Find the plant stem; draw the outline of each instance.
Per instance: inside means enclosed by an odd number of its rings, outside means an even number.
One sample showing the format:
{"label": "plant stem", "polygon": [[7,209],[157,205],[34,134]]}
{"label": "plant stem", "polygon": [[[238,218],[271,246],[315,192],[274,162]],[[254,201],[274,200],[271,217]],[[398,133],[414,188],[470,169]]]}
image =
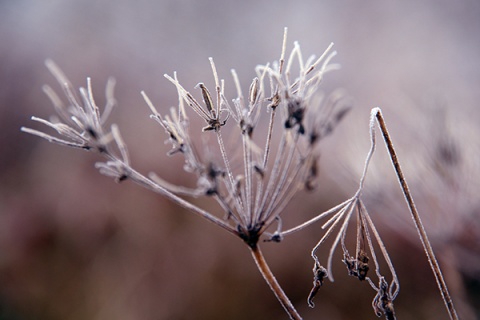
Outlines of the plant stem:
{"label": "plant stem", "polygon": [[254,246],[255,247],[250,247],[252,255],[255,261],[257,266],[265,280],[287,313],[290,317],[290,319],[300,320],[302,318],[298,313],[289,299],[284,292],[273,274],[264,258],[263,254],[258,245]]}
{"label": "plant stem", "polygon": [[399,182],[410,210],[412,217],[429,262],[441,293],[451,320],[458,320],[458,316],[455,309],[442,273],[427,235],[416,207],[404,176],[399,164],[395,150],[380,109],[377,108],[371,111],[376,113],[376,117],[383,135],[386,144]]}
{"label": "plant stem", "polygon": [[[200,208],[178,196],[154,181],[145,177],[140,173],[136,171],[132,168],[128,166],[128,178],[139,185],[162,195],[178,205],[186,209],[191,211],[196,214],[217,225],[232,234],[238,236],[238,231],[230,225],[223,220]],[[107,158],[113,160],[111,161],[119,160],[110,154],[108,154]]]}

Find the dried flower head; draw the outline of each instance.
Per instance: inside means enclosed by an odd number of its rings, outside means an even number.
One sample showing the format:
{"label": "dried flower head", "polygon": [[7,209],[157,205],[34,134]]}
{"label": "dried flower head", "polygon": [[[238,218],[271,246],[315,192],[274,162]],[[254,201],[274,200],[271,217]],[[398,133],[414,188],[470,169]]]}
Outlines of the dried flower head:
{"label": "dried flower head", "polygon": [[[332,43],[318,59],[313,56],[305,61],[297,42],[286,61],[286,28],[279,62],[257,66],[255,76],[250,84],[247,97],[243,95],[239,78],[235,70],[231,71],[236,92],[236,98],[230,100],[226,98],[224,80],[219,79],[214,61],[210,58],[215,87],[212,93],[203,82],[196,86],[200,91],[202,99],[198,99],[180,84],[176,74],[164,76],[176,87],[179,99],[178,107],[171,109],[169,114],[162,116],[144,92],[142,94],[152,113],[151,118],[158,122],[165,131],[172,149],[168,152],[168,156],[183,156],[185,164],[184,169],[197,177],[196,189],[171,184],[152,172],[147,178],[132,168],[126,146],[116,125],[106,128],[106,120],[115,103],[113,96],[113,79],[107,83],[107,104],[102,116],[94,100],[90,78],[87,82],[87,89],[80,88],[80,100],[75,94],[71,85],[61,70],[52,61],[47,61],[47,66],[63,88],[69,103],[66,107],[52,89],[45,87],[45,91],[52,101],[59,117],[49,121],[33,117],[32,119],[55,129],[61,138],[30,128],[21,128],[25,132],[33,134],[59,144],[97,152],[105,157],[106,161],[95,164],[101,173],[114,178],[118,183],[128,179],[165,196],[180,205],[203,217],[242,239],[250,248],[257,265],[284,307],[292,318],[300,318],[271,273],[258,246],[259,239],[273,223],[277,223],[277,232],[267,238],[277,241],[281,240],[282,214],[286,205],[299,190],[314,188],[318,170],[317,166],[319,141],[330,133],[351,105],[342,92],[336,92],[325,99],[318,98],[319,87],[325,74],[339,66],[329,63],[336,53],[331,51]],[[189,114],[191,110],[206,123],[200,134],[215,135],[217,146],[208,146],[209,154],[205,154],[192,137],[198,135],[190,126]],[[217,201],[222,214],[208,212],[185,200],[181,196],[212,197]],[[230,136],[236,137],[242,151],[240,158],[238,152],[227,148],[223,136],[223,129],[230,131]],[[263,113],[269,113],[266,135],[262,138],[256,135]],[[316,280],[320,285],[327,273],[319,267]],[[233,120],[233,125],[228,125],[229,119]]]}
{"label": "dried flower head", "polygon": [[[256,75],[250,84],[247,97],[243,95],[239,78],[235,70],[231,71],[236,92],[235,99],[227,100],[224,80],[219,79],[214,61],[210,60],[215,86],[213,95],[203,82],[196,86],[200,91],[201,101],[181,85],[176,74],[164,76],[176,87],[179,102],[177,108],[171,108],[169,114],[162,116],[144,92],[141,93],[152,113],[151,118],[158,122],[167,134],[167,141],[173,146],[167,155],[183,157],[185,170],[196,177],[196,188],[189,188],[169,183],[153,173],[146,176],[133,169],[127,148],[116,125],[106,128],[106,120],[116,102],[113,96],[114,81],[109,79],[106,90],[107,103],[102,115],[94,100],[90,78],[86,88],[79,88],[79,99],[62,71],[50,59],[45,63],[64,90],[69,105],[64,104],[51,88],[46,86],[44,90],[54,105],[57,115],[49,120],[31,118],[54,129],[62,138],[33,129],[22,127],[23,131],[62,145],[97,152],[107,160],[95,164],[100,172],[118,182],[130,180],[163,196],[204,218],[243,240],[250,250],[258,268],[291,319],[302,319],[275,278],[267,264],[259,247],[259,239],[266,234],[266,240],[280,242],[285,235],[298,231],[326,217],[330,217],[321,228],[327,230],[312,251],[314,280],[307,304],[312,307],[314,298],[327,276],[333,282],[332,261],[336,249],[340,243],[348,274],[368,283],[377,292],[372,304],[377,316],[385,315],[387,319],[395,319],[393,302],[399,291],[399,282],[387,251],[361,197],[367,169],[375,148],[374,119],[378,119],[403,189],[450,314],[456,315],[443,279],[400,169],[379,109],[372,110],[370,129],[372,146],[368,154],[359,188],[353,197],[308,221],[289,230],[282,230],[282,215],[286,206],[298,191],[315,187],[318,170],[318,146],[321,139],[330,134],[349,109],[351,103],[340,90],[326,97],[317,94],[324,75],[339,66],[329,63],[336,53],[331,51],[332,43],[318,59],[313,56],[304,61],[299,44],[296,44],[286,60],[286,28],[280,59],[270,64],[256,66]],[[218,204],[219,212],[208,212],[183,198],[188,196],[214,198]],[[316,250],[336,231],[325,269],[321,264]],[[356,220],[356,247],[349,251],[346,240],[348,227],[354,216]],[[198,134],[214,136],[216,146],[209,145],[206,152],[196,145]],[[200,132],[194,132],[190,125],[189,114],[191,110],[207,124]],[[390,283],[381,271],[376,249],[380,248],[381,256],[388,267]],[[263,113],[269,113],[265,137],[257,134]],[[226,146],[223,135],[223,130],[228,130],[235,146],[241,146],[241,151]],[[377,281],[373,281],[370,270],[374,268]],[[273,226],[278,227],[274,233],[266,233]]]}
{"label": "dried flower head", "polygon": [[61,139],[34,129],[26,128],[22,128],[22,131],[36,135],[46,139],[49,141],[72,147],[82,148],[88,150],[93,149],[103,153],[107,146],[112,140],[112,136],[110,132],[104,128],[105,122],[116,103],[113,94],[115,81],[112,77],[108,80],[106,88],[106,98],[107,102],[102,115],[98,107],[95,102],[93,95],[90,78],[87,79],[87,88],[79,88],[80,98],[75,94],[69,81],[57,65],[52,60],[47,60],[45,64],[56,79],[63,89],[69,105],[65,105],[52,88],[46,85],[42,88],[52,102],[55,108],[58,117],[54,116],[49,121],[36,117],[32,117],[32,120],[42,123],[56,130],[59,135],[63,136],[66,140]]}
{"label": "dried flower head", "polygon": [[[179,97],[179,107],[163,118],[143,92],[144,97],[153,113],[152,117],[160,123],[169,136],[172,147],[170,154],[178,153],[184,156],[187,169],[198,177],[197,189],[190,191],[193,196],[207,195],[215,198],[234,229],[249,246],[256,246],[259,238],[275,221],[279,221],[283,209],[298,190],[312,189],[317,175],[318,141],[332,131],[336,124],[350,107],[344,94],[336,92],[325,101],[316,100],[320,83],[325,73],[338,67],[329,63],[336,53],[331,51],[331,44],[318,60],[313,57],[304,62],[299,45],[296,43],[285,65],[286,33],[280,61],[256,67],[257,75],[252,81],[248,91],[248,96],[244,97],[236,70],[231,71],[237,94],[236,98],[230,100],[225,97],[225,81],[219,79],[213,59],[209,58],[215,84],[214,96],[203,83],[197,85],[201,92],[203,104],[179,83],[176,72],[173,76],[164,76],[176,86]],[[201,131],[216,136],[219,158],[217,163],[206,162],[189,136],[194,134],[189,126],[188,110],[191,110],[208,124]],[[222,132],[230,117],[237,126],[230,127],[242,147],[242,157],[226,147]],[[267,110],[270,114],[267,135],[263,140],[254,134],[261,123],[261,116]],[[173,192],[180,192],[186,189],[167,184],[163,184]],[[298,75],[292,76],[295,62],[299,71]],[[283,123],[282,127],[274,127],[275,122]],[[222,118],[223,112],[228,115]]]}

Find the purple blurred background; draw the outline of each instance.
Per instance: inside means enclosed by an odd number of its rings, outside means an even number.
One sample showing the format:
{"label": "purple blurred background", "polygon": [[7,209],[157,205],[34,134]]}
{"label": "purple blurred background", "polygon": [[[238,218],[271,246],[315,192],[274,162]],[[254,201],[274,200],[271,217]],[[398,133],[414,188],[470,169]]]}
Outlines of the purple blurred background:
{"label": "purple blurred background", "polygon": [[[236,68],[245,91],[254,75],[254,66],[278,59],[284,26],[289,27],[288,49],[297,39],[304,54],[321,53],[333,41],[338,54],[334,59],[343,69],[327,75],[323,87],[326,93],[342,86],[355,99],[355,106],[333,135],[323,142],[320,186],[313,194],[300,194],[288,209],[296,208],[283,223],[294,226],[354,194],[369,145],[368,124],[371,107],[382,107],[403,166],[462,319],[480,319],[480,161],[480,3],[476,1],[294,1],[89,1],[3,1],[0,7],[0,319],[285,319],[286,315],[259,274],[244,245],[221,230],[174,205],[167,200],[128,182],[117,184],[97,172],[92,165],[99,159],[95,154],[63,148],[19,131],[21,126],[41,127],[29,120],[32,115],[47,118],[54,110],[41,88],[43,84],[57,85],[43,64],[50,57],[61,67],[76,87],[85,85],[86,76],[92,77],[98,103],[102,106],[104,85],[109,75],[117,78],[116,97],[119,103],[110,120],[119,125],[130,150],[134,167],[145,173],[153,170],[172,183],[192,184],[176,157],[167,158],[164,131],[148,118],[149,112],[139,92],[144,89],[162,114],[177,102],[176,89],[162,77],[175,71],[188,90],[200,81],[213,82],[207,58],[213,55],[221,77],[231,86],[229,69]],[[398,319],[447,319],[447,315],[382,144],[378,148],[366,185],[365,201],[383,237],[401,281],[401,291],[395,303]],[[327,282],[316,298],[316,309],[309,309],[306,300],[312,282],[310,250],[323,234],[318,224],[281,242],[262,245],[274,272],[300,313],[307,319],[375,319],[370,303],[374,293],[368,285],[348,276],[338,254],[334,283]]]}

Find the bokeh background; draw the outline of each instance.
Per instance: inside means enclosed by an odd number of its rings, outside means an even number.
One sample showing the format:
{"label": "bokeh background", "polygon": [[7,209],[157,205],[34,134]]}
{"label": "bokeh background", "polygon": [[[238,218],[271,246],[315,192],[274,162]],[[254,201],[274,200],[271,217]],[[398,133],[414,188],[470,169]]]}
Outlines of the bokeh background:
{"label": "bokeh background", "polygon": [[[164,132],[148,118],[149,112],[139,93],[144,89],[163,114],[177,101],[175,88],[162,77],[176,70],[184,86],[190,89],[199,82],[213,83],[207,57],[214,56],[220,76],[229,80],[229,68],[236,68],[245,89],[254,75],[254,67],[279,58],[283,28],[289,27],[289,50],[297,39],[305,54],[320,54],[332,40],[338,53],[334,60],[343,68],[326,76],[323,88],[327,93],[342,86],[355,99],[355,107],[322,146],[320,187],[313,193],[299,195],[289,208],[284,223],[292,226],[346,199],[355,191],[369,145],[368,126],[370,109],[379,105],[383,109],[401,161],[462,319],[480,319],[480,300],[480,150],[480,2],[476,0],[380,1],[238,1],[150,0],[128,1],[0,0],[0,319],[285,319],[286,315],[264,282],[241,241],[153,193],[128,182],[119,184],[101,175],[92,167],[99,158],[87,152],[67,149],[20,132],[20,126],[40,127],[29,120],[31,115],[47,118],[54,110],[41,89],[43,84],[57,85],[43,64],[47,57],[57,62],[75,86],[84,86],[86,77],[92,77],[98,103],[102,106],[104,85],[110,75],[117,79],[116,97],[119,103],[110,121],[118,123],[131,152],[134,166],[143,172],[155,171],[169,181],[181,184],[191,183],[178,158],[167,158]],[[395,303],[398,319],[447,319],[447,315],[382,144],[380,144],[367,180],[365,200],[396,266],[402,289]],[[316,298],[316,309],[308,308],[306,300],[312,281],[310,250],[321,237],[320,224],[288,237],[281,244],[267,243],[262,246],[274,272],[301,314],[307,319],[375,319],[370,303],[374,293],[369,286],[348,277],[338,255],[334,283],[326,283]]]}

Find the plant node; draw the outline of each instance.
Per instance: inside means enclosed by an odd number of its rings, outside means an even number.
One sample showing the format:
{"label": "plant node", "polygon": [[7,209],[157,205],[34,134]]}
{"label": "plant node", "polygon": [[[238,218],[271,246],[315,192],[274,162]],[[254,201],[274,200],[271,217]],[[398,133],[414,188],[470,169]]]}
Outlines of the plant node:
{"label": "plant node", "polygon": [[238,233],[240,238],[250,247],[254,250],[257,246],[258,241],[261,234],[260,231],[265,223],[261,222],[254,225],[249,225],[247,229],[240,225],[237,226]]}

